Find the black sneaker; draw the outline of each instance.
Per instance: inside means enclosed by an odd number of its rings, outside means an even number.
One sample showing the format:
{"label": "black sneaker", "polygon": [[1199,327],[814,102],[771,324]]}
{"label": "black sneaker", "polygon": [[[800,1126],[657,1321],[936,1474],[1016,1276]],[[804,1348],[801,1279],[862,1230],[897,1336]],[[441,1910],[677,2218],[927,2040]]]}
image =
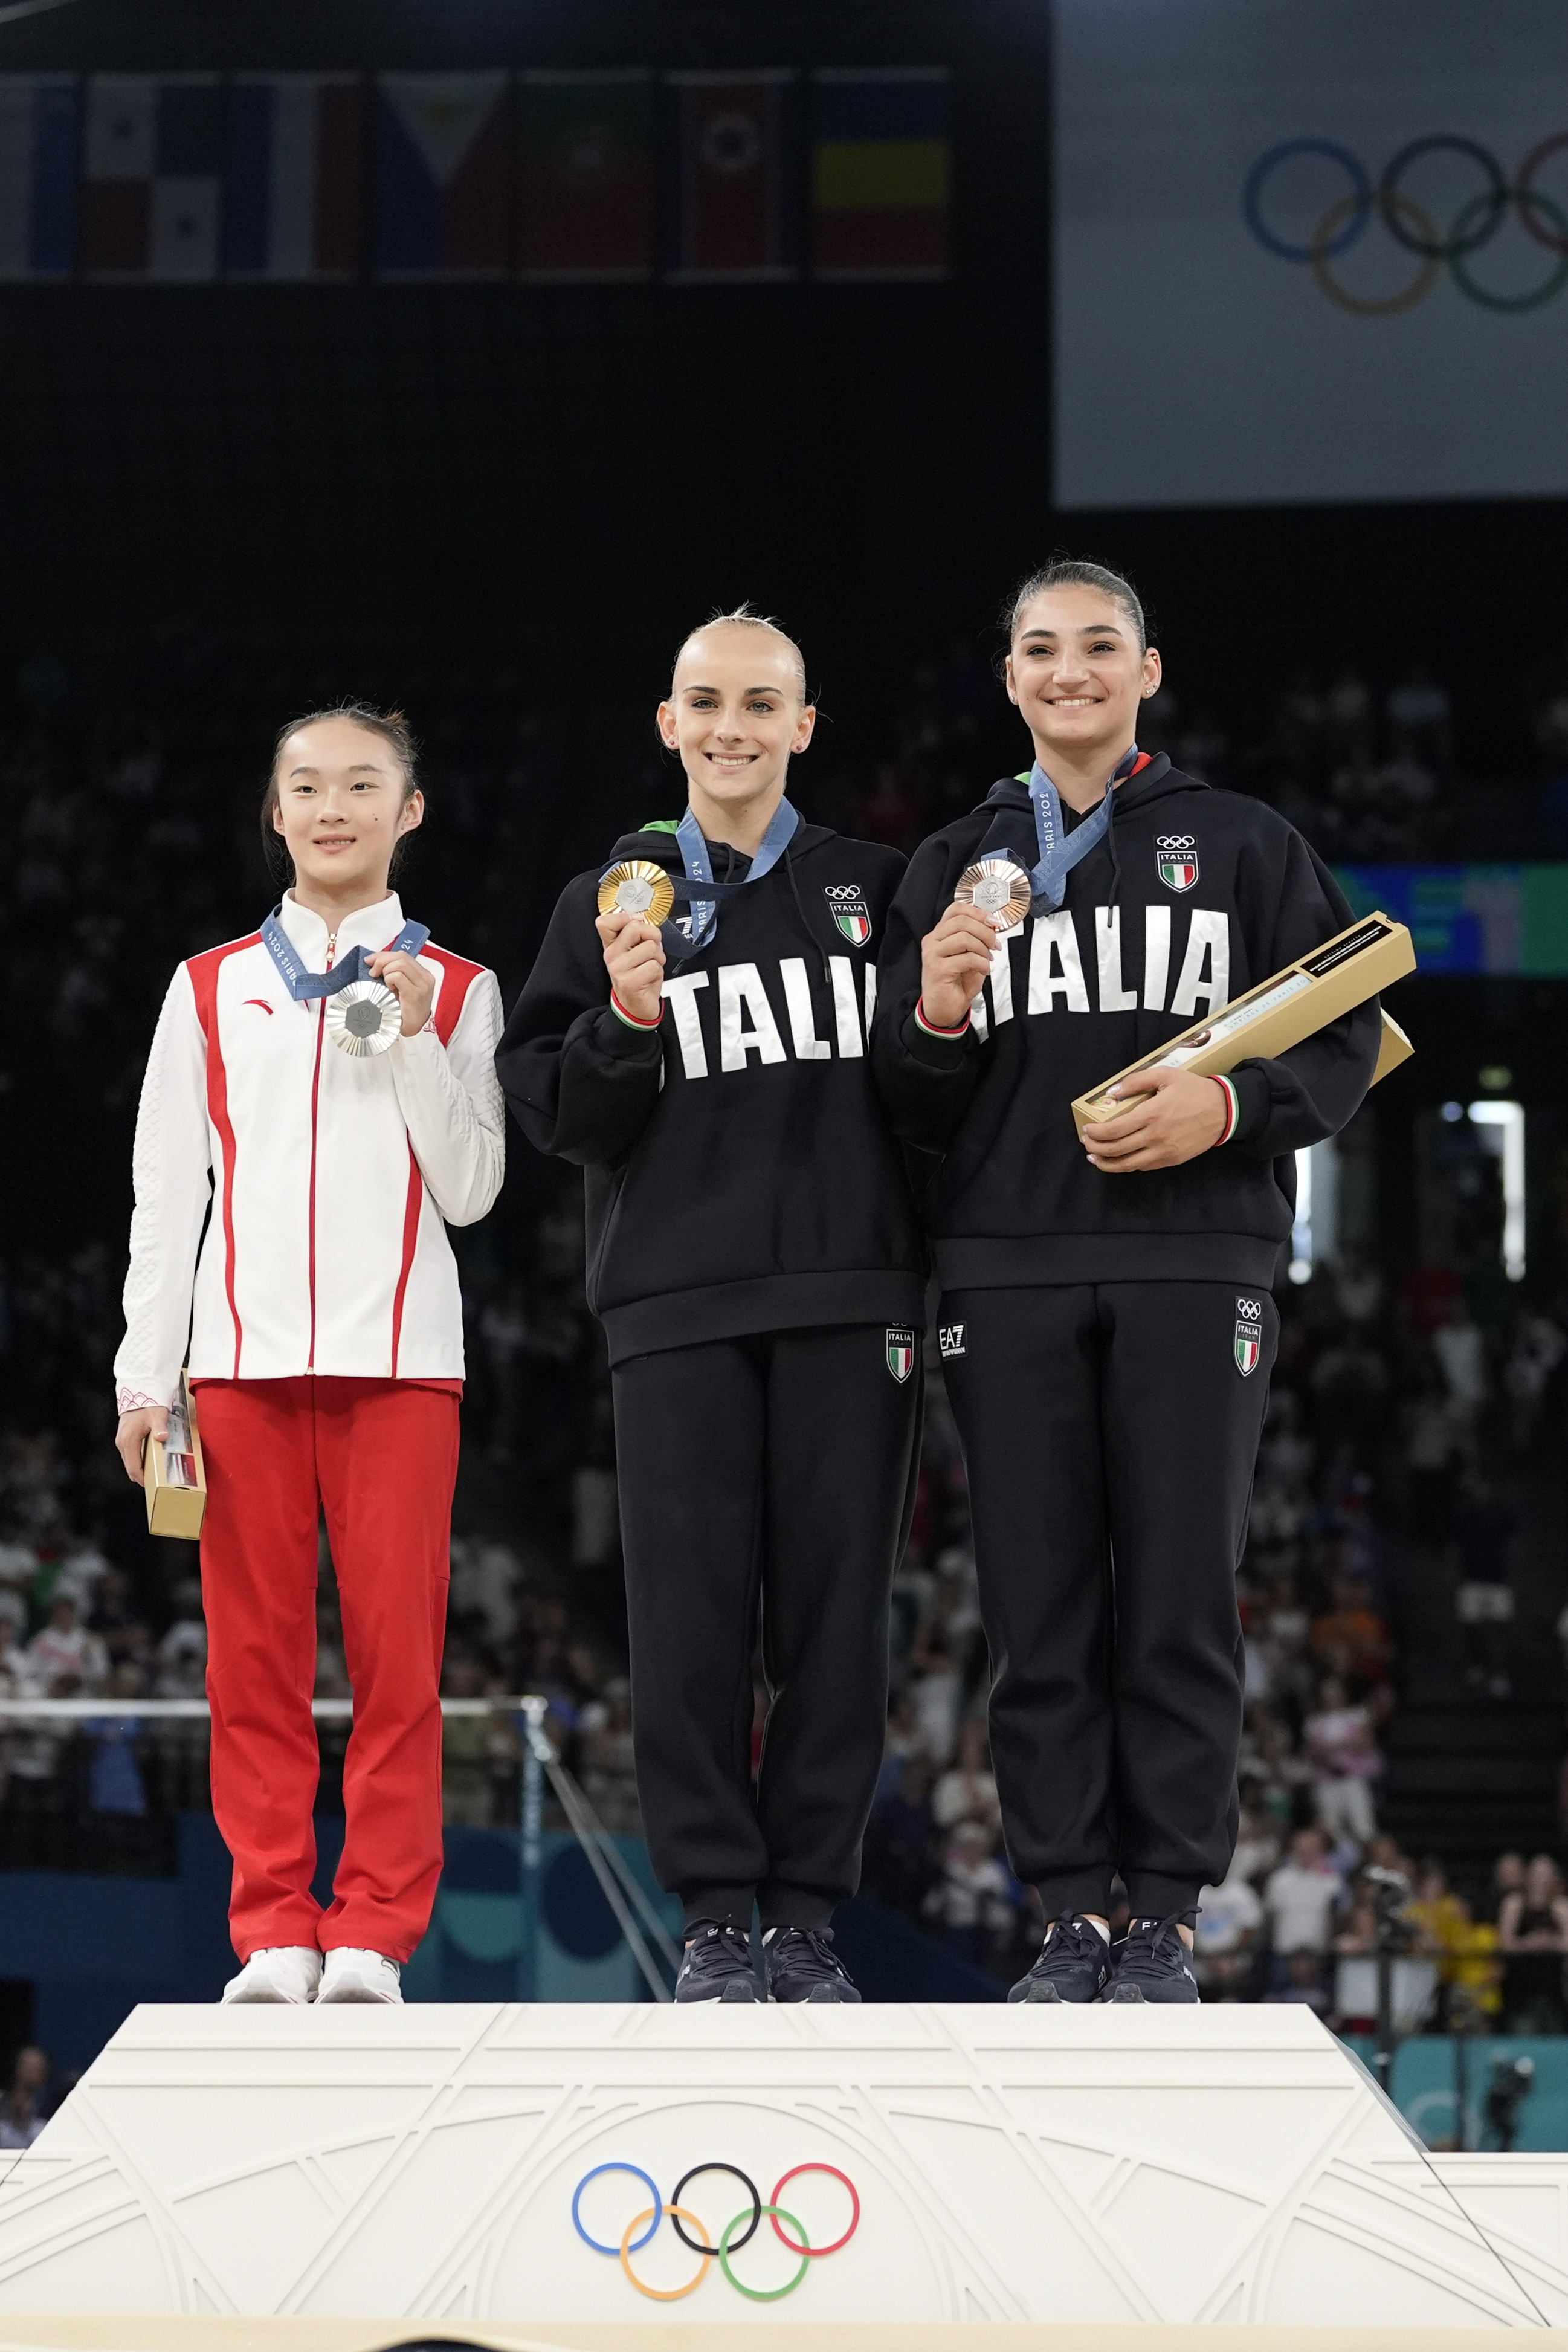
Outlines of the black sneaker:
{"label": "black sneaker", "polygon": [[1164,1919],[1144,1918],[1131,1920],[1126,1936],[1112,1948],[1111,1980],[1100,1997],[1103,2002],[1199,2003],[1200,1995],[1188,1950],[1178,1931],[1178,1914]]}
{"label": "black sneaker", "polygon": [[781,1927],[767,1931],[764,1937],[768,1998],[778,2002],[831,2002],[859,2003],[862,1998],[831,1948],[832,1930]]}
{"label": "black sneaker", "polygon": [[1008,1997],[1009,2003],[1092,2003],[1100,1995],[1108,1975],[1108,1942],[1093,1925],[1080,1917],[1054,1921],[1046,1935],[1040,1954],[1028,1974],[1011,1988]]}
{"label": "black sneaker", "polygon": [[699,1922],[685,1949],[673,1996],[676,2003],[703,2001],[757,2002],[763,1998],[752,1961],[748,1934],[736,1925]]}

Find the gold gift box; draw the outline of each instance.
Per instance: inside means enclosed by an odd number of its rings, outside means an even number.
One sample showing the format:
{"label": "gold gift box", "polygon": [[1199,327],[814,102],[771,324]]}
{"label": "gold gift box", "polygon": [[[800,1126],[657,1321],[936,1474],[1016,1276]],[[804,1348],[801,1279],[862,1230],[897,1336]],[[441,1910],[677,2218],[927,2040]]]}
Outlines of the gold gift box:
{"label": "gold gift box", "polygon": [[[1226,1076],[1243,1059],[1276,1057],[1415,970],[1416,960],[1409,929],[1379,910],[1364,918],[1310,953],[1071,1104],[1080,1137],[1087,1124],[1106,1122],[1131,1107],[1131,1098],[1107,1101],[1110,1089],[1155,1067],[1182,1067],[1204,1076]],[[1372,1083],[1375,1084],[1414,1052],[1409,1038],[1385,1011],[1379,1055]]]}
{"label": "gold gift box", "polygon": [[[182,1375],[179,1401],[171,1408],[169,1442],[149,1437],[143,1450],[143,1480],[149,1531],[155,1536],[195,1541],[201,1534],[207,1497],[204,1466],[193,1396],[187,1376]],[[178,1442],[188,1435],[188,1446]]]}

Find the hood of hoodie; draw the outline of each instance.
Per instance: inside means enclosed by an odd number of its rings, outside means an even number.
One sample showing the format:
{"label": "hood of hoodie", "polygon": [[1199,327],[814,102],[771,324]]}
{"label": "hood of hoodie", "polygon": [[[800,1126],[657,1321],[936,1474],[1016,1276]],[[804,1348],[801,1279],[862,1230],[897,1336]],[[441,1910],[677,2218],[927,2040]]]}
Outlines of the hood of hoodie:
{"label": "hood of hoodie", "polygon": [[[673,821],[663,821],[619,836],[605,865],[638,856],[660,864],[675,876],[685,872],[683,854]],[[831,829],[801,820],[785,850],[786,858],[797,857],[835,837]],[[708,848],[715,853],[715,876],[721,878],[726,851],[734,860],[735,878],[741,879],[750,870],[751,859],[747,855],[728,849],[728,845],[708,842]]]}
{"label": "hood of hoodie", "polygon": [[[1210,789],[1200,781],[1175,770],[1167,754],[1159,753],[1116,789],[1113,808],[1113,824],[1127,813],[1170,795]],[[1032,819],[1032,806],[1026,777],[1007,777],[996,782],[973,814],[999,808],[1021,810]]]}

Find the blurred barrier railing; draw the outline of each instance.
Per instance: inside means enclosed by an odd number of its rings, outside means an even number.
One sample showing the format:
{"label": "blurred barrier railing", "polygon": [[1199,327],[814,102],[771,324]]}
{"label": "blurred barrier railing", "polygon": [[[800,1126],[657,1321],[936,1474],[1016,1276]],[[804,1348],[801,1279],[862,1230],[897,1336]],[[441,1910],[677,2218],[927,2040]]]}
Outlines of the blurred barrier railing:
{"label": "blurred barrier railing", "polygon": [[[654,2000],[669,2002],[681,1955],[653,1903],[581,1787],[562,1761],[544,1729],[550,1702],[536,1693],[440,1701],[443,1717],[516,1718],[520,1727],[519,1894],[522,1929],[518,1991],[524,2000],[538,1998],[543,1790],[547,1782],[554,1792]],[[42,1730],[52,1723],[117,1725],[211,1718],[206,1699],[0,1698],[0,1727]],[[353,1698],[326,1697],[312,1700],[312,1714],[319,1719],[352,1722]]]}

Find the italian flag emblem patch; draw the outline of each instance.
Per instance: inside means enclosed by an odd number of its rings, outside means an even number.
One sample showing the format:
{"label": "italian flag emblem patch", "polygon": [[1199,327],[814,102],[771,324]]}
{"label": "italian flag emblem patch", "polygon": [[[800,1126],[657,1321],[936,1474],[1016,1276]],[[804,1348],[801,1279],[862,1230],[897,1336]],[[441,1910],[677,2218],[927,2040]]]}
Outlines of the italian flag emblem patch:
{"label": "italian flag emblem patch", "polygon": [[886,1332],[886,1359],[889,1370],[894,1379],[901,1384],[908,1380],[913,1370],[915,1336],[913,1328],[889,1328]]}
{"label": "italian flag emblem patch", "polygon": [[858,947],[865,945],[871,937],[872,924],[868,908],[857,885],[824,886],[824,894],[837,928],[851,944]]}
{"label": "italian flag emblem patch", "polygon": [[1234,1335],[1234,1354],[1239,1370],[1244,1378],[1255,1370],[1260,1357],[1262,1307],[1261,1301],[1239,1297],[1236,1301],[1237,1319]]}
{"label": "italian flag emblem patch", "polygon": [[1157,872],[1163,884],[1174,892],[1182,893],[1193,887],[1197,880],[1199,869],[1195,836],[1161,836],[1155,842]]}

